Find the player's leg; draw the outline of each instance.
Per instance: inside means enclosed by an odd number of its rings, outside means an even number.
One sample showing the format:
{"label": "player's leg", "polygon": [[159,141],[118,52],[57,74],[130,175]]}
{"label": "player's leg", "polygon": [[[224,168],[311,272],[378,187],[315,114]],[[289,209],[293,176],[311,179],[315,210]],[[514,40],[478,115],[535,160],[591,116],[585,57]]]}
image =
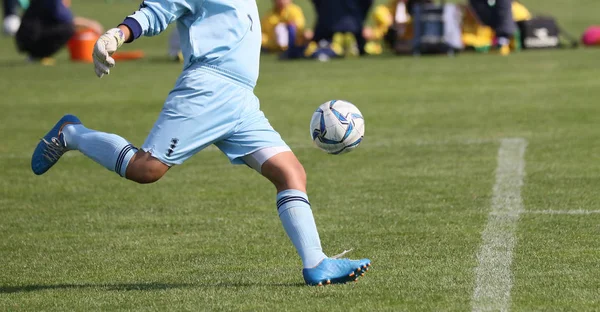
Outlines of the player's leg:
{"label": "player's leg", "polygon": [[157,181],[168,171],[169,167],[143,150],[139,150],[129,142],[123,138],[115,134],[106,133],[85,128],[81,123],[74,125],[68,125],[63,129],[65,139],[68,149],[73,150],[77,150],[102,165],[109,170],[113,170],[121,176],[138,183],[152,183]]}
{"label": "player's leg", "polygon": [[329,258],[324,254],[312,210],[306,191],[306,174],[304,168],[279,135],[271,126],[258,106],[258,100],[254,99],[253,103],[247,105],[244,119],[234,134],[222,141],[215,143],[230,159],[235,164],[246,164],[270,180],[277,190],[276,204],[278,213],[285,231],[296,249],[302,260],[304,268],[303,273],[305,281],[310,285],[315,285],[331,283],[343,283],[354,280],[367,269],[370,264],[368,259],[356,260]]}
{"label": "player's leg", "polygon": [[160,160],[154,157],[151,153],[140,150],[131,158],[127,166],[125,178],[136,182],[142,184],[154,183],[164,176],[171,167]]}
{"label": "player's leg", "polygon": [[268,157],[269,155],[264,156],[269,158],[262,164],[260,172],[273,183],[278,193],[292,189],[306,193],[306,174],[304,168],[290,149],[279,148],[281,149],[276,149],[276,154],[274,153],[272,157]]}
{"label": "player's leg", "polygon": [[261,164],[259,172],[273,183],[277,191],[277,206],[280,219],[288,236],[296,248],[302,259],[304,268],[303,275],[306,283],[310,285],[321,285],[334,283],[344,283],[357,280],[359,276],[364,275],[370,265],[370,259],[353,260],[347,259],[340,259],[346,252],[330,258],[323,253],[318,232],[306,190],[306,174],[304,168],[294,154],[290,151],[282,151],[275,154],[268,148],[256,152],[244,158],[253,164],[260,164],[260,160],[267,159]]}
{"label": "player's leg", "polygon": [[39,175],[43,174],[55,164],[66,151],[77,150],[109,170],[114,171],[121,176],[140,183],[148,183],[156,181],[167,171],[169,167],[147,153],[136,148],[125,139],[117,135],[93,130],[86,128],[76,116],[66,114],[48,133],[39,143],[32,157],[32,170]]}
{"label": "player's leg", "polygon": [[[66,151],[77,150],[103,166],[130,180],[140,183],[151,183],[157,181],[168,171],[171,166],[180,164],[193,155],[207,146],[229,135],[238,120],[231,115],[239,114],[222,104],[230,102],[237,103],[240,96],[235,85],[214,80],[214,76],[198,71],[191,73],[183,73],[177,83],[175,90],[170,93],[154,126],[140,150],[135,147],[127,140],[115,134],[101,132],[86,128],[76,116],[66,114],[46,135],[39,143],[32,157],[32,170],[39,175],[44,173],[52,167]],[[206,92],[202,90],[217,90],[213,92]],[[200,90],[193,92],[189,93],[189,90]]]}
{"label": "player's leg", "polygon": [[243,158],[246,162],[274,184],[277,192],[276,200],[277,210],[283,226],[288,236],[297,250],[302,260],[304,268],[312,268],[317,266],[327,257],[322,250],[320,238],[306,191],[306,174],[302,165],[287,146],[282,146],[262,149]]}
{"label": "player's leg", "polygon": [[112,134],[95,131],[84,127],[81,122],[76,116],[70,115],[64,115],[56,124],[42,139],[37,146],[33,154],[31,163],[33,172],[39,175],[43,174],[55,164],[65,152],[72,150],[79,150],[86,155],[106,168],[115,172],[123,176],[128,162],[138,150],[126,140],[119,136]]}

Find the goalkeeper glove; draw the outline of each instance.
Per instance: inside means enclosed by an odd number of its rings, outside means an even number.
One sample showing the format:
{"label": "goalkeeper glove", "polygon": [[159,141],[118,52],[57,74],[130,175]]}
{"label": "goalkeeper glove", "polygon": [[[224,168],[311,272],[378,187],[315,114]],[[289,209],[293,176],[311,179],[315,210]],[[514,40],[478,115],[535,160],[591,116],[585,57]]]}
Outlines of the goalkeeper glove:
{"label": "goalkeeper glove", "polygon": [[94,47],[93,57],[96,75],[100,78],[106,74],[107,76],[110,72],[110,68],[114,67],[116,61],[110,56],[125,42],[125,35],[119,28],[113,28],[108,31],[98,39]]}

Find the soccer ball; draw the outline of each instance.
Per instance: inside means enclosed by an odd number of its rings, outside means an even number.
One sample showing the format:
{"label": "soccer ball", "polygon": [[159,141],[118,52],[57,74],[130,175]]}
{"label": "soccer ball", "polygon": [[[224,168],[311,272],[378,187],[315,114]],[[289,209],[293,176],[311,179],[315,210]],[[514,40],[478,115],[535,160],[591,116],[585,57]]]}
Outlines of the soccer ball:
{"label": "soccer ball", "polygon": [[339,100],[333,100],[319,106],[313,115],[310,124],[310,130],[312,139],[316,146],[327,153],[336,155],[346,153],[358,147],[364,136],[364,120],[362,115],[358,108],[350,102]]}

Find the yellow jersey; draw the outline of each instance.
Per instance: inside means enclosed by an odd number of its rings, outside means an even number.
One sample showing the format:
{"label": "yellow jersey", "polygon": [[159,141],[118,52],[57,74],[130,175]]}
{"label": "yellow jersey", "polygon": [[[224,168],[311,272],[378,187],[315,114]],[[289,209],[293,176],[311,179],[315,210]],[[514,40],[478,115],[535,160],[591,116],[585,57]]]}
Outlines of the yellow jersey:
{"label": "yellow jersey", "polygon": [[265,15],[261,21],[262,35],[262,47],[270,51],[278,51],[285,50],[287,47],[280,47],[277,42],[275,28],[280,24],[295,24],[297,31],[296,40],[296,44],[299,45],[303,44],[303,35],[305,27],[305,17],[301,8],[294,4],[290,4],[278,13],[274,9],[270,10],[267,15]]}

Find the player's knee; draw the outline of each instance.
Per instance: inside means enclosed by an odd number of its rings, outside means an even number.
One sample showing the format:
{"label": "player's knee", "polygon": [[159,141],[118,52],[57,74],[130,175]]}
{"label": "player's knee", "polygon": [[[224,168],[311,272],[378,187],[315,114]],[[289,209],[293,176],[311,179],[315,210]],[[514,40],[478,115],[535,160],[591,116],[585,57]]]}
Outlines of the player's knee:
{"label": "player's knee", "polygon": [[143,154],[131,161],[127,169],[126,175],[127,179],[128,179],[141,184],[148,184],[153,183],[159,180],[163,177],[166,172],[168,171],[169,167],[158,160],[148,155]]}
{"label": "player's knee", "polygon": [[134,181],[143,184],[148,184],[156,182],[162,178],[163,175],[164,177],[164,172],[155,169],[150,167],[151,168],[147,168],[138,175],[136,180]]}
{"label": "player's knee", "polygon": [[306,185],[307,177],[306,172],[304,168],[301,163],[297,160],[296,161],[290,164],[290,168],[289,169],[290,173],[288,175],[289,179],[294,180],[294,181],[303,185]]}
{"label": "player's knee", "polygon": [[292,152],[285,152],[274,156],[265,163],[262,168],[262,172],[275,186],[279,190],[294,189],[305,190],[307,177],[303,166],[294,155]]}
{"label": "player's knee", "polygon": [[306,188],[307,180],[307,176],[305,171],[303,167],[297,159],[295,162],[292,162],[284,167],[282,177],[282,183],[275,186],[279,189],[296,189],[303,190]]}

